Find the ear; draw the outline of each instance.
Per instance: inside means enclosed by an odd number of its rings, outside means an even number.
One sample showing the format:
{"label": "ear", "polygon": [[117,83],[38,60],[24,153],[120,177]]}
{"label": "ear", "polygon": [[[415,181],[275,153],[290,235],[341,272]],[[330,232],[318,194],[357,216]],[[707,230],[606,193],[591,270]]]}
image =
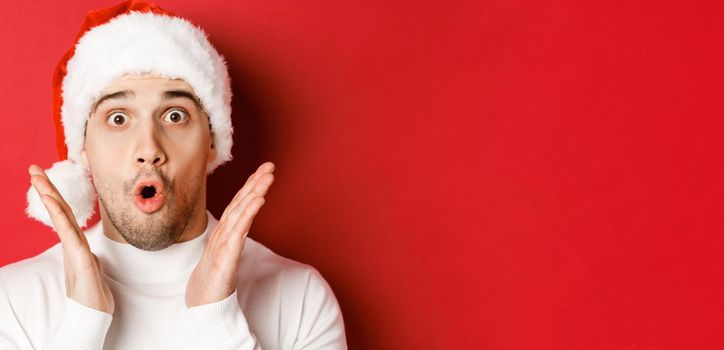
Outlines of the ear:
{"label": "ear", "polygon": [[88,168],[89,170],[89,164],[86,151],[84,147],[80,154],[81,162],[87,170]]}
{"label": "ear", "polygon": [[210,163],[214,161],[218,155],[218,153],[214,143],[214,136],[213,131],[211,134],[209,150],[207,157],[207,163]]}

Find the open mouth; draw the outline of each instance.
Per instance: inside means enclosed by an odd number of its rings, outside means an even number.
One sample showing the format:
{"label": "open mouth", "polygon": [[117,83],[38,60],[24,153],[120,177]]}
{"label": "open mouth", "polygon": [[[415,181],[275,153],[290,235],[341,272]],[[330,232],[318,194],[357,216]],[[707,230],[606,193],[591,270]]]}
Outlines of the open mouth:
{"label": "open mouth", "polygon": [[160,209],[164,205],[165,201],[164,189],[162,183],[156,180],[145,180],[136,184],[134,191],[134,202],[141,211],[145,213],[152,213]]}
{"label": "open mouth", "polygon": [[140,195],[145,199],[153,198],[156,193],[156,190],[154,186],[144,186],[141,191]]}

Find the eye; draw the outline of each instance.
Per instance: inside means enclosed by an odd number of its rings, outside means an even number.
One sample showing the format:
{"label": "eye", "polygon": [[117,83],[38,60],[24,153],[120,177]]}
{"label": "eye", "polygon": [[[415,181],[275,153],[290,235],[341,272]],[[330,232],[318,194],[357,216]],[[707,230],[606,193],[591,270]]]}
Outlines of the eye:
{"label": "eye", "polygon": [[186,121],[188,118],[188,114],[184,111],[180,109],[172,109],[164,115],[163,120],[169,122],[179,124],[177,123],[182,123]]}
{"label": "eye", "polygon": [[109,115],[107,119],[107,123],[113,126],[121,126],[125,124],[129,121],[129,119],[124,113],[118,112],[114,112]]}

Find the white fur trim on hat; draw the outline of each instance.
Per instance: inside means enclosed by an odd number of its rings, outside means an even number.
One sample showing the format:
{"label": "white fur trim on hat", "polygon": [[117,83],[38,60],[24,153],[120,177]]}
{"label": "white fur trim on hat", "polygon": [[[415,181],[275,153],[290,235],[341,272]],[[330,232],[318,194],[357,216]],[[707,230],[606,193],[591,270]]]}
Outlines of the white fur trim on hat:
{"label": "white fur trim on hat", "polygon": [[191,85],[208,115],[210,120],[217,157],[207,165],[207,172],[211,173],[215,168],[231,159],[232,137],[230,82],[225,61],[208,41],[204,31],[182,18],[150,13],[131,12],[115,18],[90,30],[79,39],[73,57],[67,62],[67,73],[63,81],[61,115],[69,159],[79,162],[84,142],[84,129],[93,104],[103,90],[115,79],[125,74],[151,73],[171,79],[181,78]]}
{"label": "white fur trim on hat", "polygon": [[[84,227],[94,211],[96,196],[86,168],[81,165],[68,160],[65,160],[54,164],[50,169],[46,170],[47,176],[74,213],[77,222],[80,227]],[[27,193],[28,206],[25,213],[30,217],[40,221],[49,226],[54,227],[48,212],[41,200],[37,191],[31,186]]]}

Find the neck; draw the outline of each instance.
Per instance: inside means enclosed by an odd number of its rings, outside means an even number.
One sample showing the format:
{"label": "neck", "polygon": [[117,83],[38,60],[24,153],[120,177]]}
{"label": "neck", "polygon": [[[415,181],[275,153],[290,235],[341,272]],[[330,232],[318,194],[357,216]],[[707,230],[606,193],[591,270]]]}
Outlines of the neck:
{"label": "neck", "polygon": [[[102,272],[118,282],[128,286],[133,284],[135,288],[142,288],[150,293],[170,293],[183,295],[186,286],[190,275],[198,264],[208,242],[209,234],[219,222],[207,211],[208,227],[196,238],[183,242],[177,242],[163,249],[152,251],[137,249],[130,244],[116,241],[111,239],[103,233],[103,226],[100,222],[88,229],[86,235],[92,250],[100,260]],[[162,284],[173,284],[160,289],[156,289]]]}

